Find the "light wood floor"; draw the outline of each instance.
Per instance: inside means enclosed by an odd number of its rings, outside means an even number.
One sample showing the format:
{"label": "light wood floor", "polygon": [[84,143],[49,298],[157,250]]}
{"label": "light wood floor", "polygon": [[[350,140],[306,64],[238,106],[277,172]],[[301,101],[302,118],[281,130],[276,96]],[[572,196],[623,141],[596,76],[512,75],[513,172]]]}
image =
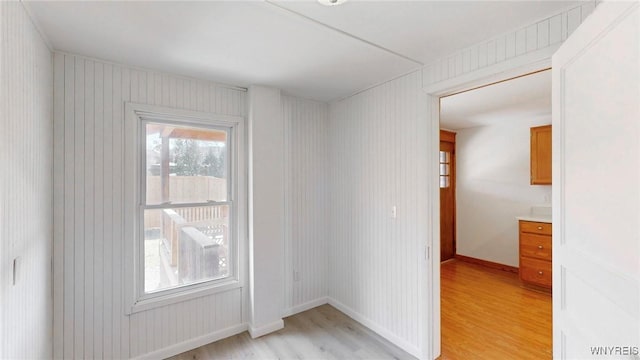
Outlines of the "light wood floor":
{"label": "light wood floor", "polygon": [[441,360],[482,359],[499,359],[540,360],[552,358],[552,312],[551,295],[528,289],[522,287],[517,275],[504,271],[491,269],[478,265],[453,260],[441,264],[441,323],[442,345]]}
{"label": "light wood floor", "polygon": [[[522,287],[517,275],[476,265],[453,260],[441,265],[442,347],[441,360],[496,359],[542,360],[551,358],[551,295]],[[254,340],[245,332],[176,356],[172,358],[176,360],[199,359],[415,359],[408,354],[329,305],[326,305],[286,318],[284,329]]]}
{"label": "light wood floor", "polygon": [[284,319],[285,327],[277,332],[252,340],[247,331],[231,337],[170,358],[175,360],[200,359],[415,359],[413,357],[329,305],[324,305]]}

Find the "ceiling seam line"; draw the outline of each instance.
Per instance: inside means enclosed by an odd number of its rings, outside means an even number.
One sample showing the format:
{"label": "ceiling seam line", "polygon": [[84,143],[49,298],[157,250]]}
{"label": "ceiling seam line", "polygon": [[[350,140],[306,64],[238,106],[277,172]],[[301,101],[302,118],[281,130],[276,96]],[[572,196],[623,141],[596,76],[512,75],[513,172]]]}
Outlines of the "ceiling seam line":
{"label": "ceiling seam line", "polygon": [[53,52],[54,48],[51,41],[42,30],[42,27],[39,22],[32,14],[31,8],[24,0],[20,0],[19,2],[26,13],[31,23],[34,27],[45,44],[49,49],[50,52]]}
{"label": "ceiling seam line", "polygon": [[[350,98],[358,95],[362,93],[391,82],[401,78],[409,75],[415,72],[422,72],[422,67],[418,67],[411,70],[407,72],[383,81],[371,85],[361,89],[353,92],[345,96],[333,99],[328,101],[329,104],[337,103]],[[422,78],[422,73],[420,75]]]}
{"label": "ceiling seam line", "polygon": [[422,62],[414,59],[410,57],[397,52],[372,42],[347,32],[322,22],[312,18],[303,14],[280,5],[270,0],[265,0],[265,4],[266,3],[282,10],[290,13],[321,26],[343,35],[351,38],[388,53],[401,58],[409,61],[421,66],[426,65]]}

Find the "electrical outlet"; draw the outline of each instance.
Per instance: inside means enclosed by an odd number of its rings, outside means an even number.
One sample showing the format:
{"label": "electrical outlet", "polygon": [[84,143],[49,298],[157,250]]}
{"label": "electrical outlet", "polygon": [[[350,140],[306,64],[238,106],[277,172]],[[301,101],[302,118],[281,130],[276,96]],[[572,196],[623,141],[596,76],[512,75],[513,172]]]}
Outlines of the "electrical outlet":
{"label": "electrical outlet", "polygon": [[390,214],[392,219],[396,219],[397,217],[397,208],[395,205],[391,207],[391,212]]}

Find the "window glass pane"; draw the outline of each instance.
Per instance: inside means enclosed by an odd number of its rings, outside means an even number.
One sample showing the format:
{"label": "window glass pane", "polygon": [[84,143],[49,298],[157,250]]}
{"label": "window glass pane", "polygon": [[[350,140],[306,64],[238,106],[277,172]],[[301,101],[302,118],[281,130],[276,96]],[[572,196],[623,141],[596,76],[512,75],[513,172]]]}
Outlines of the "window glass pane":
{"label": "window glass pane", "polygon": [[144,287],[146,293],[153,292],[214,279],[224,278],[230,275],[229,263],[230,259],[229,235],[229,206],[213,206],[144,210]]}
{"label": "window glass pane", "polygon": [[450,177],[444,175],[439,177],[440,183],[440,188],[448,188],[450,184]]}
{"label": "window glass pane", "polygon": [[158,204],[166,202],[179,203],[207,202],[208,200],[219,201],[227,201],[228,170],[227,131],[151,123],[146,123],[146,204]]}
{"label": "window glass pane", "polygon": [[440,175],[449,175],[450,165],[448,164],[440,164]]}
{"label": "window glass pane", "polygon": [[440,151],[440,163],[449,163],[450,161],[450,153],[446,151]]}

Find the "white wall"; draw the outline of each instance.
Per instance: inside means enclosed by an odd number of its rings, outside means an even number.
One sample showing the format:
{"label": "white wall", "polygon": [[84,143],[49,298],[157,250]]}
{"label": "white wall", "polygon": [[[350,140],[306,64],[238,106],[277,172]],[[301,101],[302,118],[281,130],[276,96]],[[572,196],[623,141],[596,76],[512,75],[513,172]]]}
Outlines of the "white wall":
{"label": "white wall", "polygon": [[329,226],[329,152],[328,141],[329,109],[328,104],[283,95],[282,101],[285,131],[285,245],[285,314],[297,313],[325,302],[328,294],[328,270]]}
{"label": "white wall", "polygon": [[457,245],[457,254],[518,267],[518,222],[514,216],[530,214],[531,206],[546,203],[550,206],[551,196],[551,185],[530,185],[530,127],[551,124],[550,115],[539,119],[518,119],[493,125],[469,128],[457,131],[456,142]]}
{"label": "white wall", "polygon": [[[421,341],[420,323],[419,284],[418,271],[424,258],[423,245],[427,238],[427,165],[426,146],[428,133],[424,95],[421,89],[421,72],[417,71],[331,105],[329,134],[330,160],[330,209],[331,231],[329,238],[329,287],[330,303],[413,354],[418,355]],[[391,206],[397,206],[397,219],[391,219]]]}
{"label": "white wall", "polygon": [[279,329],[284,326],[282,318],[284,287],[284,208],[285,197],[284,174],[284,121],[282,115],[282,103],[280,89],[252,85],[249,90],[249,219],[250,283],[250,333],[254,338]]}
{"label": "white wall", "polygon": [[[0,162],[3,168],[0,172],[0,358],[51,358],[51,343],[52,304],[51,291],[52,220],[52,147],[52,77],[51,52],[31,22],[21,3],[1,1],[0,7]],[[13,286],[13,258],[18,258],[17,281]]]}
{"label": "white wall", "polygon": [[260,335],[277,329],[282,326],[281,317],[300,312],[327,302],[328,288],[329,198],[328,149],[328,104],[284,95],[277,89],[251,86],[249,90],[252,157],[252,225],[252,285],[254,289],[252,307],[255,316],[250,328],[253,335]]}
{"label": "white wall", "polygon": [[215,84],[56,52],[54,56],[54,208],[54,358],[125,358],[148,354],[159,358],[169,353],[152,353],[163,349],[186,350],[243,329],[246,319],[243,307],[247,297],[247,289],[243,288],[201,297],[184,302],[140,312],[127,316],[124,307],[124,276],[125,256],[130,247],[129,239],[124,237],[123,165],[124,161],[124,102],[129,101],[197,111],[244,116],[246,111],[245,90]]}
{"label": "white wall", "polygon": [[[161,357],[176,351],[189,349],[244,329],[249,321],[247,288],[195,299],[126,316],[123,297],[124,256],[128,243],[123,237],[123,104],[127,101],[191,110],[246,116],[247,93],[240,89],[56,52],[54,59],[55,187],[54,204],[57,209],[54,222],[54,282],[54,356],[69,358],[123,358],[143,355]],[[269,293],[277,298],[288,294],[283,304],[271,303],[272,296],[257,305],[269,307],[267,314],[281,316],[326,301],[327,289],[328,178],[327,161],[328,108],[326,104],[284,96],[278,106],[282,123],[279,156],[284,168],[278,171],[283,192],[278,196],[288,211],[279,220],[285,227],[275,248],[282,257],[285,237],[291,251],[284,261],[274,262],[272,268],[280,277],[286,265],[299,271],[299,281],[293,281],[293,272],[275,282],[287,284],[285,289]],[[259,141],[265,149],[273,146],[274,138],[262,134]],[[263,202],[269,214],[273,208],[272,203]],[[268,288],[274,282],[257,279]],[[274,193],[269,186],[260,191]]]}

